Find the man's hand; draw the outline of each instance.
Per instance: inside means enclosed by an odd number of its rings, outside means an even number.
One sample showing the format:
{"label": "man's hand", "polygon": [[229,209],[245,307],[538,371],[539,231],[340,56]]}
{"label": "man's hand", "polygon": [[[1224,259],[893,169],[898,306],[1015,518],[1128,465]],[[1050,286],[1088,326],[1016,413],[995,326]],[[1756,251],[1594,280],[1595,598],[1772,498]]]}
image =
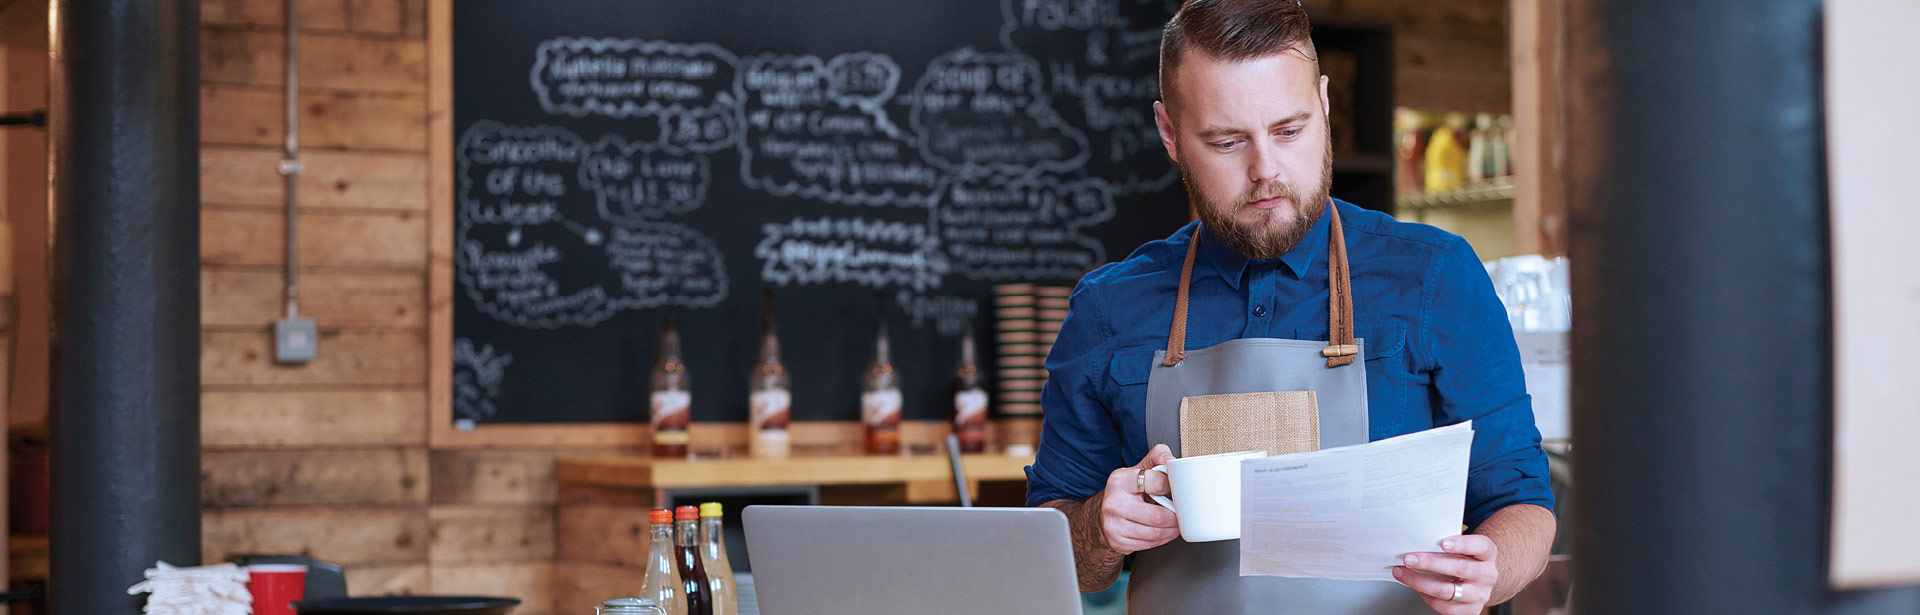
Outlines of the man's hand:
{"label": "man's hand", "polygon": [[[1470,534],[1450,537],[1441,541],[1442,552],[1409,553],[1404,558],[1405,566],[1394,566],[1393,573],[1396,579],[1418,593],[1429,606],[1442,615],[1473,615],[1481,612],[1490,601],[1499,576],[1497,561],[1498,549],[1493,540],[1486,536]],[[1458,600],[1454,600],[1457,584]]]}
{"label": "man's hand", "polygon": [[1126,554],[1164,544],[1179,536],[1174,513],[1146,500],[1141,493],[1167,494],[1169,489],[1164,473],[1143,474],[1144,470],[1173,459],[1170,449],[1165,444],[1154,447],[1139,464],[1112,472],[1103,488],[1084,500],[1053,500],[1042,505],[1061,510],[1068,518],[1076,567],[1076,575],[1082,592],[1101,591],[1114,582]]}
{"label": "man's hand", "polygon": [[[1177,519],[1173,512],[1146,499],[1145,494],[1165,495],[1171,492],[1165,473],[1143,473],[1147,469],[1174,459],[1167,445],[1155,445],[1137,465],[1112,471],[1100,495],[1100,526],[1108,547],[1122,555],[1163,545],[1178,537]],[[1145,491],[1139,490],[1144,483]]]}

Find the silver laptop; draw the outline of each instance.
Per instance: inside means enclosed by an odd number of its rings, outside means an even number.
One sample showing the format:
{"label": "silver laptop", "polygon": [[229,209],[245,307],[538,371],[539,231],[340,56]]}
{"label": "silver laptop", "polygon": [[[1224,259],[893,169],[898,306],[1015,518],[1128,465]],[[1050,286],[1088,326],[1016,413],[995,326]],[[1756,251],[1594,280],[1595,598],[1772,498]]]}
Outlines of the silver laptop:
{"label": "silver laptop", "polygon": [[1042,508],[992,508],[748,506],[742,515],[760,612],[769,615],[1025,614],[1046,615],[1079,614],[1081,609],[1066,517],[1057,510]]}

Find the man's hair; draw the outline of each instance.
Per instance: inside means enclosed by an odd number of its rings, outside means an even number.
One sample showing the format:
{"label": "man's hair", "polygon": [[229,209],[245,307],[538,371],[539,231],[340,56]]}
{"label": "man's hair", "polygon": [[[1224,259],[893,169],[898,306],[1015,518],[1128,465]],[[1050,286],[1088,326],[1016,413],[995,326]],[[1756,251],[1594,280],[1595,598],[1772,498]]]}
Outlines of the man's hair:
{"label": "man's hair", "polygon": [[1243,61],[1266,58],[1289,51],[1297,53],[1317,66],[1317,54],[1310,35],[1310,23],[1305,9],[1295,0],[1188,0],[1164,27],[1160,53],[1159,83],[1163,102],[1171,106],[1173,100],[1174,76],[1180,63],[1189,52],[1196,51],[1216,60]]}

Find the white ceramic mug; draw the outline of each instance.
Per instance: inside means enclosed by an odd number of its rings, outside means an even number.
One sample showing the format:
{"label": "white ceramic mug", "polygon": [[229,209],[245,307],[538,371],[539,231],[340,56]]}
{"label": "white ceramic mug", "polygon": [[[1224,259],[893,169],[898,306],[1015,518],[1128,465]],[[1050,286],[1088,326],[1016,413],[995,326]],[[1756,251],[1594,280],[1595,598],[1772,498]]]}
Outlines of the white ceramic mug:
{"label": "white ceramic mug", "polygon": [[1205,542],[1240,538],[1241,461],[1267,457],[1263,449],[1174,459],[1168,463],[1155,466],[1147,471],[1160,472],[1168,476],[1172,496],[1150,495],[1153,500],[1176,514],[1182,538],[1188,542]]}

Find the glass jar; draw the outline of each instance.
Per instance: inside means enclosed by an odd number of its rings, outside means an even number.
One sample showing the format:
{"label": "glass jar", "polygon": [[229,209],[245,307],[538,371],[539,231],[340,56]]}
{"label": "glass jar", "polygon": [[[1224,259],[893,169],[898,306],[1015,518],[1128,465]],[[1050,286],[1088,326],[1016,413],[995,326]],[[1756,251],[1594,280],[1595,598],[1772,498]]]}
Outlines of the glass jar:
{"label": "glass jar", "polygon": [[628,597],[621,597],[606,600],[602,604],[595,607],[595,615],[668,615],[654,600],[644,598]]}

